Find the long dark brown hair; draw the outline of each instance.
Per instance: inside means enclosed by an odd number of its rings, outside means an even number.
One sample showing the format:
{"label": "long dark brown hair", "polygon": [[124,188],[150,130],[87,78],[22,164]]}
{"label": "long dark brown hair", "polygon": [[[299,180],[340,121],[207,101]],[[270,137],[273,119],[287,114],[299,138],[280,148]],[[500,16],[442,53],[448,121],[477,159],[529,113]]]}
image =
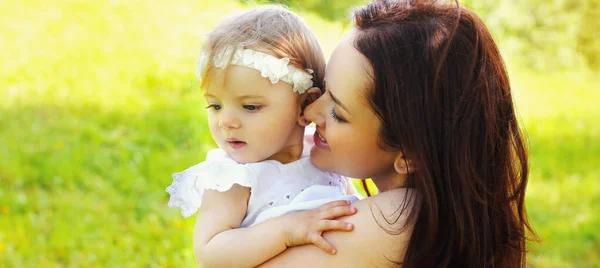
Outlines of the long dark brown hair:
{"label": "long dark brown hair", "polygon": [[416,171],[408,175],[407,186],[415,189],[421,198],[420,208],[408,215],[414,227],[402,265],[406,267],[524,267],[526,263],[526,243],[528,235],[535,236],[527,218],[524,203],[528,174],[528,159],[525,141],[517,121],[507,72],[495,42],[482,21],[471,11],[455,3],[440,4],[434,1],[383,0],[374,2],[355,10],[353,18],[358,31],[355,43],[355,48],[368,59],[373,69],[373,87],[367,98],[382,122],[379,145],[388,150],[402,151]]}

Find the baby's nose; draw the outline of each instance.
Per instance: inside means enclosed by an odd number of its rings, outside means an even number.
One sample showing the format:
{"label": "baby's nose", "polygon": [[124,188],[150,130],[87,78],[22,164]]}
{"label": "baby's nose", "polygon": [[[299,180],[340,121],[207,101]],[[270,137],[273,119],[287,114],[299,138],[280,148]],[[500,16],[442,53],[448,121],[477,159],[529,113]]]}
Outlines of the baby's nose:
{"label": "baby's nose", "polygon": [[241,127],[241,123],[239,119],[234,115],[231,113],[224,112],[220,118],[219,124],[219,128],[220,127],[224,129],[234,129],[239,128]]}

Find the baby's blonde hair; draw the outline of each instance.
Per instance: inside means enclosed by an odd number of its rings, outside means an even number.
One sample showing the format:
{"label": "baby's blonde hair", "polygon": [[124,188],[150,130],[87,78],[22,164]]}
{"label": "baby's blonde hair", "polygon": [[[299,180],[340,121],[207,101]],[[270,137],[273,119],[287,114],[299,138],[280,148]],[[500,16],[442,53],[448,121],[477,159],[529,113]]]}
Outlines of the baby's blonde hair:
{"label": "baby's blonde hair", "polygon": [[[214,55],[221,53],[230,47],[241,47],[263,52],[279,58],[289,58],[290,64],[299,69],[313,69],[313,86],[323,89],[325,62],[324,55],[315,35],[298,15],[282,7],[271,5],[252,9],[229,17],[219,24],[209,33],[203,50],[208,53],[209,59],[212,59]],[[203,76],[203,85],[207,74],[214,67],[210,61],[207,71]]]}

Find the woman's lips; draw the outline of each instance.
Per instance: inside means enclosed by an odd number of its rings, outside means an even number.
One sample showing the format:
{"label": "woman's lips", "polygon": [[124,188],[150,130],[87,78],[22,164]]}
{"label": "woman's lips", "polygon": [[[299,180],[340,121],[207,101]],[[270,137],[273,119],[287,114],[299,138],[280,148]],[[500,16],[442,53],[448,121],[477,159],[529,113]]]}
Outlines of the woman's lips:
{"label": "woman's lips", "polygon": [[318,130],[316,131],[315,132],[313,138],[315,146],[320,149],[330,150],[330,148],[326,140],[319,134]]}

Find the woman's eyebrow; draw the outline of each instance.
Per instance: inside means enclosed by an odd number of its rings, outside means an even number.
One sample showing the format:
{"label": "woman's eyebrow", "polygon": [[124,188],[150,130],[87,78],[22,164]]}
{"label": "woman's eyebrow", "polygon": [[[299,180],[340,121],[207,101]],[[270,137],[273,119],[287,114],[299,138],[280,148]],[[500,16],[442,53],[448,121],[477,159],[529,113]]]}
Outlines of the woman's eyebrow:
{"label": "woman's eyebrow", "polygon": [[330,90],[325,91],[329,94],[331,98],[334,102],[336,104],[343,108],[347,113],[351,114],[347,108],[334,96],[333,95]]}

